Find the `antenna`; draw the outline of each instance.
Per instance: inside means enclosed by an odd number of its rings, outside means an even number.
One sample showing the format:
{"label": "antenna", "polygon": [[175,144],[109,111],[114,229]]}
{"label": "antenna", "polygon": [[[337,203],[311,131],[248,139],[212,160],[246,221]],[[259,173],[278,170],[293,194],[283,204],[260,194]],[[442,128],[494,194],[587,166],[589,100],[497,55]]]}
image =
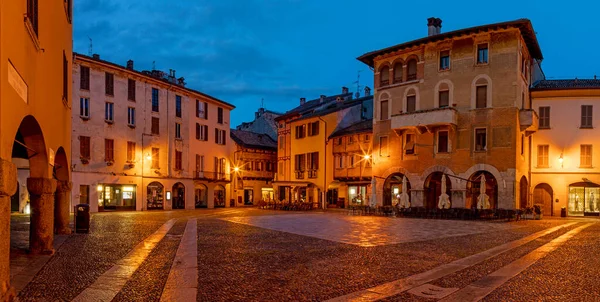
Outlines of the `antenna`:
{"label": "antenna", "polygon": [[361,70],[360,70],[358,71],[357,72],[357,80],[354,82],[352,83],[355,83],[357,88],[356,89],[356,94],[355,92],[356,98],[359,98],[360,96],[360,76]]}
{"label": "antenna", "polygon": [[261,98],[261,108],[264,108],[264,98]]}
{"label": "antenna", "polygon": [[156,70],[155,60],[154,62],[153,60],[152,65],[152,70]]}
{"label": "antenna", "polygon": [[91,56],[93,55],[93,47],[92,38],[88,36],[89,40],[89,46],[88,55]]}

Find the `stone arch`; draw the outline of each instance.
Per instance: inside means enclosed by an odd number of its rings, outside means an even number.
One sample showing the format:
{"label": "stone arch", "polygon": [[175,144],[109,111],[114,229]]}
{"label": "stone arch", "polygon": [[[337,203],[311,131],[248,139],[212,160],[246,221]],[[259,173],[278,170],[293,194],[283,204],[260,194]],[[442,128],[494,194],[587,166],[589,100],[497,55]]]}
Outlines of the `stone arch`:
{"label": "stone arch", "polygon": [[453,102],[454,88],[452,81],[448,79],[443,79],[438,82],[435,86],[434,91],[434,108],[438,108],[440,107],[439,98],[439,92],[442,91],[441,87],[446,88],[442,86],[447,86],[448,94],[448,100],[449,106],[452,106]]}
{"label": "stone arch", "polygon": [[409,182],[413,185],[412,189],[416,189],[420,188],[420,176],[412,174],[402,167],[396,166],[397,167],[392,167],[386,170],[381,178],[386,179],[391,175],[393,174],[400,173],[406,176]]}
{"label": "stone arch", "polygon": [[20,157],[24,154],[29,161],[30,175],[31,178],[50,178],[50,173],[49,164],[44,136],[41,128],[36,119],[33,116],[29,115],[24,117],[15,136],[15,141],[13,144],[13,157]]}
{"label": "stone arch", "polygon": [[384,179],[382,189],[383,192],[382,197],[383,197],[382,202],[382,206],[389,206],[394,205],[394,200],[397,195],[402,193],[402,180],[405,176],[407,180],[407,189],[409,197],[409,201],[411,200],[410,193],[411,187],[411,183],[406,174],[397,172],[391,174]]}
{"label": "stone arch", "polygon": [[408,57],[406,61],[407,77],[406,81],[410,81],[415,80],[418,78],[418,67],[419,57],[413,54]]}
{"label": "stone arch", "polygon": [[529,187],[527,178],[524,175],[520,178],[519,183],[519,207],[522,209],[528,207],[529,203],[528,201],[529,199]]}
{"label": "stone arch", "polygon": [[[437,208],[439,199],[441,194],[446,193],[452,202],[452,184],[451,177],[448,176],[448,174],[438,171],[434,171],[426,176],[424,182],[423,186],[424,194],[424,206],[430,209]],[[446,182],[446,188],[445,192],[442,191],[442,180],[445,176]]]}
{"label": "stone arch", "polygon": [[462,176],[460,177],[467,179],[473,174],[478,171],[483,170],[484,170],[492,174],[499,183],[503,181],[504,180],[500,172],[497,168],[493,166],[488,164],[487,164],[482,163],[471,166],[468,170],[461,174]]}
{"label": "stone arch", "polygon": [[404,91],[403,101],[402,106],[402,112],[406,113],[407,111],[407,97],[410,96],[414,95],[415,97],[415,111],[419,111],[420,109],[420,94],[419,89],[417,85],[412,85],[407,87]]}
{"label": "stone arch", "polygon": [[533,193],[533,205],[537,204],[542,205],[542,212],[544,215],[548,215],[548,212],[552,217],[554,214],[554,206],[553,208],[554,200],[554,195],[553,188],[547,183],[542,182],[537,184],[534,188]]}
{"label": "stone arch", "polygon": [[482,175],[486,175],[485,184],[485,192],[488,196],[491,209],[498,209],[500,205],[499,195],[499,181],[493,174],[486,170],[480,170],[476,171],[468,177],[469,181],[467,185],[466,192],[466,202],[467,208],[473,208],[477,206],[477,201],[480,194],[480,187]]}
{"label": "stone arch", "polygon": [[404,62],[402,58],[398,58],[392,62],[393,78],[392,76],[393,83],[401,83],[403,80],[403,76]]}
{"label": "stone arch", "polygon": [[173,185],[172,190],[172,208],[175,209],[185,209],[185,187],[182,182],[178,182]]}
{"label": "stone arch", "polygon": [[486,74],[478,74],[473,80],[471,84],[471,108],[474,109],[476,108],[476,100],[477,86],[483,85],[487,85],[486,98],[486,108],[492,108],[492,89],[493,91],[492,83],[492,79]]}
{"label": "stone arch", "polygon": [[165,193],[163,184],[157,181],[154,181],[147,185],[147,210],[161,209],[160,210],[164,209]]}
{"label": "stone arch", "polygon": [[53,175],[57,182],[57,186],[54,199],[54,232],[57,234],[70,234],[71,232],[69,225],[71,202],[71,196],[72,184],[70,180],[70,167],[68,163],[68,159],[65,151],[63,147],[59,147],[54,158]]}
{"label": "stone arch", "polygon": [[390,93],[384,92],[379,95],[379,100],[377,108],[376,107],[377,112],[377,116],[378,116],[380,120],[384,120],[382,118],[382,111],[381,104],[383,101],[387,101],[388,102],[387,107],[387,118],[389,118],[389,116],[392,112],[392,101]]}
{"label": "stone arch", "polygon": [[378,70],[380,83],[379,82],[379,86],[386,86],[390,84],[390,65],[387,63],[385,63],[380,66]]}
{"label": "stone arch", "polygon": [[421,179],[425,179],[430,175],[435,172],[441,172],[445,174],[450,175],[449,179],[453,188],[456,188],[461,184],[457,183],[457,178],[451,176],[456,176],[456,174],[449,168],[445,166],[440,165],[436,165],[428,168],[421,174]]}

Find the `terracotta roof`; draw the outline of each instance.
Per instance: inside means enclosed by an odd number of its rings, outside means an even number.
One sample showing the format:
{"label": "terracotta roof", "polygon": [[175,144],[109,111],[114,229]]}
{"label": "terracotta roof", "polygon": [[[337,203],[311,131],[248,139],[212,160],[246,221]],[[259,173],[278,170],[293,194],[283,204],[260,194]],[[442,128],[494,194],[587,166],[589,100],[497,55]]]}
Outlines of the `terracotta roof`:
{"label": "terracotta roof", "polygon": [[333,132],[329,137],[329,139],[333,138],[350,134],[359,133],[372,132],[373,124],[373,119],[367,119],[369,120],[364,120],[353,124],[345,128],[340,129]]}
{"label": "terracotta roof", "polygon": [[327,114],[335,112],[351,107],[359,105],[363,102],[368,100],[372,100],[374,96],[370,96],[362,97],[363,98],[349,100],[340,102],[331,102],[322,108],[315,108],[315,110],[306,112],[303,113],[300,118],[299,118],[294,121],[302,120],[314,117],[327,115]]}
{"label": "terracotta roof", "polygon": [[538,82],[533,86],[532,90],[546,90],[569,89],[600,89],[600,80],[596,79],[562,79],[558,80],[542,80]]}
{"label": "terracotta roof", "polygon": [[231,129],[230,134],[231,138],[238,144],[244,147],[249,148],[268,150],[273,150],[274,152],[277,148],[277,142],[268,136],[270,135],[247,131]]}
{"label": "terracotta roof", "polygon": [[430,36],[378,50],[367,53],[357,58],[360,61],[374,68],[374,58],[380,55],[396,51],[402,49],[416,46],[427,43],[439,41],[455,37],[483,31],[487,31],[499,28],[504,28],[515,27],[520,29],[523,37],[533,58],[538,59],[543,59],[542,53],[537,40],[535,32],[529,19],[519,19],[517,20],[504,22],[484,25],[457,30]]}

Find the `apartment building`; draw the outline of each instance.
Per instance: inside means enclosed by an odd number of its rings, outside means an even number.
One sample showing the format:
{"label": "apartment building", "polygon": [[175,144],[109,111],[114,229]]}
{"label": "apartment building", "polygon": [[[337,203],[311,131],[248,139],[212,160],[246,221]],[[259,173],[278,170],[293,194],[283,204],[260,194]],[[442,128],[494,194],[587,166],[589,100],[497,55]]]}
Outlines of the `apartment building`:
{"label": "apartment building", "polygon": [[[485,180],[485,193],[489,198],[490,207],[511,209],[523,207],[529,203],[529,190],[531,179],[531,137],[538,127],[537,115],[531,104],[529,86],[543,78],[540,65],[543,58],[531,22],[525,19],[473,27],[442,33],[442,20],[430,17],[427,26],[428,36],[364,54],[359,60],[375,70],[375,109],[373,131],[372,169],[377,188],[377,204],[392,205],[400,193],[402,180],[407,178],[410,202],[413,206],[436,207],[440,194],[448,194],[453,207],[477,207],[481,181]],[[442,192],[442,177],[446,177],[446,191]]]}
{"label": "apartment building", "polygon": [[278,128],[275,119],[283,114],[274,111],[268,110],[261,106],[255,113],[255,120],[248,122],[244,122],[237,126],[236,125],[236,130],[250,131],[251,132],[265,134],[269,135],[274,141],[277,141],[277,132]]}
{"label": "apartment building", "polygon": [[157,70],[137,72],[131,60],[124,66],[100,59],[100,55],[88,56],[75,53],[73,68],[73,95],[76,100],[72,114],[72,144],[73,202],[90,204],[91,211],[186,209],[227,206],[227,193],[230,181],[229,158],[232,147],[228,142],[229,132],[229,115],[234,106],[218,99],[186,87],[184,77],[176,78],[174,69],[167,74]]}
{"label": "apartment building", "polygon": [[566,80],[544,80],[535,84],[531,91],[533,107],[539,114],[539,131],[533,136],[532,187],[533,204],[541,205],[544,215],[560,216],[562,207],[566,209],[566,214],[570,216],[597,216],[600,212],[600,146],[596,143],[600,134],[597,119],[600,114],[600,80],[592,79],[570,79]]}
{"label": "apartment building", "polygon": [[235,147],[233,158],[234,166],[232,170],[233,194],[233,198],[237,201],[236,206],[248,206],[257,205],[262,201],[268,202],[274,200],[274,191],[272,185],[276,169],[277,159],[277,142],[271,138],[268,134],[239,130],[231,130],[231,139]]}
{"label": "apartment building", "polygon": [[69,219],[70,173],[69,169],[70,139],[71,78],[72,26],[72,1],[32,1],[2,1],[0,23],[0,68],[2,72],[0,79],[0,295],[0,301],[11,301],[14,297],[14,291],[10,283],[11,212],[21,212],[30,213],[29,253],[33,255],[41,253],[50,254],[54,252],[53,245],[54,234],[70,234]]}
{"label": "apartment building", "polygon": [[276,198],[282,201],[294,201],[311,202],[320,207],[325,206],[326,193],[333,180],[333,158],[332,145],[329,140],[329,136],[335,131],[349,126],[368,117],[371,111],[373,98],[371,95],[355,98],[344,86],[341,94],[330,96],[321,95],[320,98],[308,101],[304,98],[300,98],[300,105],[275,119],[279,123],[278,138],[278,164],[275,184]]}

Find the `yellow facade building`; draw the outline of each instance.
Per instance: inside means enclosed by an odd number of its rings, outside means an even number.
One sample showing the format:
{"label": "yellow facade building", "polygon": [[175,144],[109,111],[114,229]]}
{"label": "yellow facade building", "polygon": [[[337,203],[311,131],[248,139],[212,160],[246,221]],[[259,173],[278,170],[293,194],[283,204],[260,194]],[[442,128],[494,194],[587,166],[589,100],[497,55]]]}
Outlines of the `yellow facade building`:
{"label": "yellow facade building", "polygon": [[[10,212],[31,209],[30,253],[52,253],[54,233],[68,233],[70,184],[70,177],[68,155],[71,150],[70,146],[71,78],[70,72],[72,57],[72,13],[71,1],[32,1],[2,1],[0,5],[0,56],[0,208],[0,301],[9,300],[14,293],[10,287],[9,249],[10,245]],[[23,184],[17,182],[17,167],[27,175]],[[26,199],[19,198],[26,193]],[[55,218],[55,206],[58,210]]]}

